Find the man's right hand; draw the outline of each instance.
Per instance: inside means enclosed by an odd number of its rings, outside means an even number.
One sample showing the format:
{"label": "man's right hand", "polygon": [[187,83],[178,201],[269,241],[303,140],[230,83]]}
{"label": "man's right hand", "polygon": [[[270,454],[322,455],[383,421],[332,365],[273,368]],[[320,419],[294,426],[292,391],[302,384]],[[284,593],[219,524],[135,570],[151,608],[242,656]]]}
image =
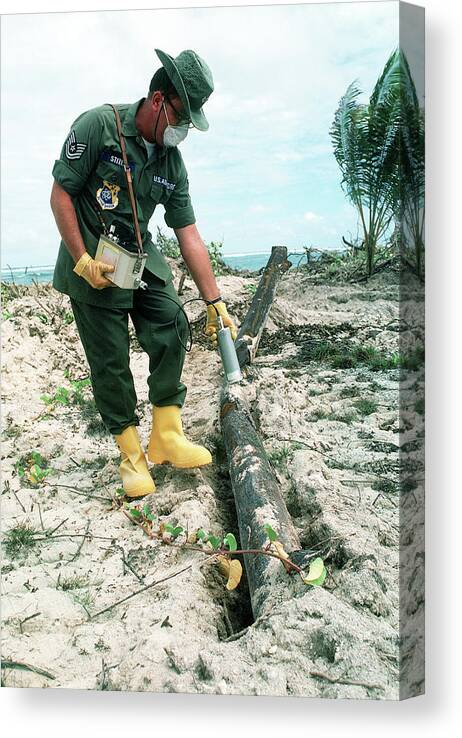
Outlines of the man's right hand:
{"label": "man's right hand", "polygon": [[94,260],[86,251],[76,263],[73,271],[84,279],[94,288],[100,290],[105,288],[114,286],[114,284],[104,276],[104,273],[110,273],[114,271],[114,265],[108,264]]}

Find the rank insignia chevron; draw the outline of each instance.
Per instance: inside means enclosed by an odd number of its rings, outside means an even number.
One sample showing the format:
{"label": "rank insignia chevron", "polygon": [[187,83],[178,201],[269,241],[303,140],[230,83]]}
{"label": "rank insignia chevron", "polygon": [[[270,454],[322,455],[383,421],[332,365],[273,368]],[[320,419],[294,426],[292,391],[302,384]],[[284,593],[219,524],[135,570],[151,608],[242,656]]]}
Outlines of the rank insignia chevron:
{"label": "rank insignia chevron", "polygon": [[78,159],[81,157],[87,146],[87,144],[79,143],[77,142],[75,132],[76,131],[72,130],[66,142],[65,147],[66,157],[71,160]]}

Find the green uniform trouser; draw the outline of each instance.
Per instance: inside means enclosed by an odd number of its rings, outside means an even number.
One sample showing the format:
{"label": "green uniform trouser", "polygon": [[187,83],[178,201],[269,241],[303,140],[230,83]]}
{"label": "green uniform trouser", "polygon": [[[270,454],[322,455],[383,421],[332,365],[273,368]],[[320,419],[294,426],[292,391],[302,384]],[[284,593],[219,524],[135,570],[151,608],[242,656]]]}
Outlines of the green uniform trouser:
{"label": "green uniform trouser", "polygon": [[175,328],[175,316],[181,303],[172,283],[166,284],[145,269],[142,279],[148,283],[146,290],[137,289],[134,293],[133,308],[105,308],[94,306],[71,299],[71,303],[77,327],[90,368],[93,391],[96,405],[106,426],[111,434],[118,435],[128,426],[140,424],[135,412],[137,400],[133,378],[129,365],[129,347],[128,318],[130,314],[140,345],[149,357],[149,399],[152,404],[163,406],[176,405],[183,407],[187,388],[180,380],[186,353],[178,338],[185,346],[189,334],[186,319],[181,310],[178,314]]}

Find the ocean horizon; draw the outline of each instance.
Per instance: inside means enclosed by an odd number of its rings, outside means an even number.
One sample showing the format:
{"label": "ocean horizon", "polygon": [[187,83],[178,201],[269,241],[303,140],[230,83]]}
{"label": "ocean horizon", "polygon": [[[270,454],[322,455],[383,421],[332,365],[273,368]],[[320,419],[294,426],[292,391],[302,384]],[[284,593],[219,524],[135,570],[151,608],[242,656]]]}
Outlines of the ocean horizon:
{"label": "ocean horizon", "polygon": [[[7,265],[1,269],[1,281],[7,283],[21,285],[33,284],[34,282],[41,283],[51,282],[53,277],[54,265],[45,265],[21,267],[12,267]],[[234,269],[256,271],[265,266],[272,252],[252,252],[248,253],[222,254],[225,263]],[[301,259],[303,259],[305,252],[289,252],[288,258],[292,265],[297,266]]]}

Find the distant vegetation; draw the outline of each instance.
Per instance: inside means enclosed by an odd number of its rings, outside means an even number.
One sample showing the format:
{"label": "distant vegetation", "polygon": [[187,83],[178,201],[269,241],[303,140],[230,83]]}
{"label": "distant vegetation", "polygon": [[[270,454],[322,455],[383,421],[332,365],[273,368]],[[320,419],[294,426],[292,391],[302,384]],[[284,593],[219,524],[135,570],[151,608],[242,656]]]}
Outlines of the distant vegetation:
{"label": "distant vegetation", "polygon": [[[208,244],[205,244],[208,250],[211,264],[215,276],[219,276],[233,271],[225,262],[222,255],[223,242],[218,241],[216,242],[213,241]],[[167,237],[158,225],[155,244],[164,256],[176,259],[180,259],[181,255],[178,240],[174,237]]]}

